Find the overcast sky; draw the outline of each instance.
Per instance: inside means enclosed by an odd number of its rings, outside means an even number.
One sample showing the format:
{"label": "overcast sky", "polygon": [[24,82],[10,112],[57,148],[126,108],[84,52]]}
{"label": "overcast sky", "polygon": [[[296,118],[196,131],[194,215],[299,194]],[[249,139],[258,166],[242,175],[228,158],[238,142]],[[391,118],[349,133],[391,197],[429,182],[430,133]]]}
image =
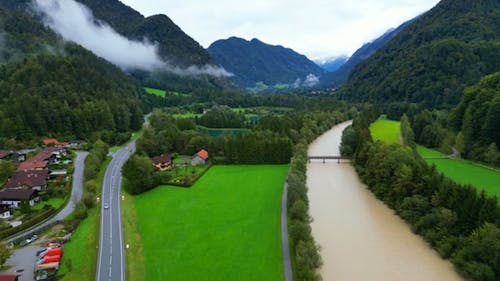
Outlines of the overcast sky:
{"label": "overcast sky", "polygon": [[167,15],[189,35],[206,48],[216,40],[235,36],[247,39],[257,38],[267,43],[289,47],[305,55],[314,60],[319,60],[344,55],[350,55],[365,43],[377,38],[390,28],[396,27],[400,24],[430,9],[437,4],[439,0],[281,0],[255,0],[249,1],[219,0],[120,0],[147,16],[161,13]]}

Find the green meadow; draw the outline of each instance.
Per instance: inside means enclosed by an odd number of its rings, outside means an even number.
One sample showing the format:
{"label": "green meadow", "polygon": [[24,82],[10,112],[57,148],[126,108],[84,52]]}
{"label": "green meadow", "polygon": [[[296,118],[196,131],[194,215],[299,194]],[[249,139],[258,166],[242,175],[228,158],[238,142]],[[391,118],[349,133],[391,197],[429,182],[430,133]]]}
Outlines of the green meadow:
{"label": "green meadow", "polygon": [[147,93],[155,95],[161,97],[165,97],[166,95],[166,91],[158,89],[151,88],[147,87],[144,88],[144,89]]}
{"label": "green meadow", "polygon": [[[287,165],[259,165],[255,166],[214,166],[190,188],[182,188],[163,186],[133,198],[136,215],[136,223],[132,228],[140,234],[140,249],[134,250],[139,253],[128,257],[127,264],[144,263],[146,269],[138,269],[145,272],[141,280],[168,280],[185,281],[198,280],[238,281],[271,280],[276,281],[283,280],[280,229],[280,198],[288,167]],[[135,272],[131,274],[140,278]]]}
{"label": "green meadow", "polygon": [[[435,165],[437,170],[449,178],[460,184],[469,184],[491,196],[497,196],[500,200],[500,171],[469,161],[457,159],[438,159],[445,155],[437,150],[427,148],[417,144],[417,151],[425,160],[430,165]],[[399,137],[400,123],[382,118],[371,124],[370,129],[374,141],[380,140],[386,143],[399,143]]]}
{"label": "green meadow", "polygon": [[399,143],[400,123],[401,122],[386,119],[384,118],[380,118],[375,122],[370,125],[370,130],[372,137],[374,141],[380,140],[381,141],[389,144],[394,143]]}
{"label": "green meadow", "polygon": [[437,170],[456,182],[462,184],[468,184],[473,186],[491,196],[497,196],[500,200],[500,171],[473,162],[456,159],[448,159],[426,158],[427,157],[433,157],[442,156],[441,152],[423,147],[418,145],[417,150],[429,165],[435,164]]}

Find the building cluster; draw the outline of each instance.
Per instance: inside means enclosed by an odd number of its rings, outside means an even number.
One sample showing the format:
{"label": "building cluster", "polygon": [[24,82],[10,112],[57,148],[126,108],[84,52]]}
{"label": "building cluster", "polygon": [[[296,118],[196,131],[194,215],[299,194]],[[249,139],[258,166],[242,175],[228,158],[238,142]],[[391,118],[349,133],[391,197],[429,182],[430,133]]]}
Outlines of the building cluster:
{"label": "building cluster", "polygon": [[2,187],[0,191],[0,218],[7,218],[11,216],[11,210],[14,208],[19,208],[23,202],[27,202],[30,206],[34,206],[40,199],[38,193],[46,189],[50,180],[59,177],[66,177],[66,170],[52,170],[51,166],[60,162],[63,157],[67,155],[67,148],[77,144],[73,143],[60,142],[55,139],[43,139],[44,149],[37,153],[32,157],[28,158],[28,154],[37,152],[34,150],[26,150],[10,151],[0,150],[0,159],[10,159],[17,164],[17,169]]}

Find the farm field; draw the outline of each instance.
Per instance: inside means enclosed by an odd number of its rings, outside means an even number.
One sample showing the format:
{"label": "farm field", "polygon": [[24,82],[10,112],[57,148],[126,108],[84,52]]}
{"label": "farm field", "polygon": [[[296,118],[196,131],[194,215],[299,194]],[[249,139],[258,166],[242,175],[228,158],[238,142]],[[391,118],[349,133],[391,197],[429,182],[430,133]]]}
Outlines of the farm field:
{"label": "farm field", "polygon": [[[453,159],[424,159],[430,165],[434,164],[437,170],[456,182],[462,184],[470,184],[480,190],[484,190],[487,195],[496,196],[500,199],[500,172],[469,161]],[[419,146],[417,149],[422,157],[433,157],[442,155],[442,153],[438,151]]]}
{"label": "farm field", "polygon": [[[437,170],[456,182],[460,184],[469,184],[475,187],[479,190],[484,190],[487,195],[496,196],[500,199],[500,171],[495,170],[470,161],[455,159],[432,159],[432,157],[439,157],[445,155],[439,151],[427,148],[417,144],[417,151],[425,160],[430,165],[434,164]],[[399,142],[399,136],[400,122],[383,119],[379,119],[370,126],[371,133],[374,140],[380,140],[386,143],[395,143]]]}
{"label": "farm field", "polygon": [[400,122],[386,119],[384,118],[380,118],[375,122],[370,125],[370,130],[373,140],[375,141],[379,140],[386,143],[390,144],[395,143],[399,143]]}
{"label": "farm field", "polygon": [[283,280],[280,229],[280,201],[283,183],[288,169],[288,165],[260,165],[256,166],[214,166],[190,188],[178,188],[167,186],[162,186],[134,198],[134,205],[137,212],[136,230],[141,235],[143,255],[137,255],[128,260],[128,265],[143,261],[145,265],[145,276],[141,280],[242,280],[271,280],[276,281]]}
{"label": "farm field", "polygon": [[204,132],[205,131],[212,137],[217,137],[223,135],[237,135],[249,132],[249,130],[244,128],[209,128],[201,126],[197,126],[197,130],[200,132]]}
{"label": "farm field", "polygon": [[147,93],[155,95],[161,97],[165,97],[166,95],[166,91],[152,88],[146,87],[144,89]]}

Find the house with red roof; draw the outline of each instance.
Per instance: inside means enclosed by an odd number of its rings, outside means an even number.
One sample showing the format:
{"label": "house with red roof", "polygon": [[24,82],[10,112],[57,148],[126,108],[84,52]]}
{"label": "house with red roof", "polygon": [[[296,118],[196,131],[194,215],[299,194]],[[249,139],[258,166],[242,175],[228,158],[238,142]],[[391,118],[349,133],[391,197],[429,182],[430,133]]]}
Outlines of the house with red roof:
{"label": "house with red roof", "polygon": [[49,164],[56,163],[62,156],[66,155],[66,149],[62,147],[54,147],[50,146],[52,147],[47,147],[42,151],[37,154],[31,158],[25,161],[20,164],[17,170],[19,171],[38,170],[42,170],[47,168]]}
{"label": "house with red roof", "polygon": [[162,171],[170,170],[172,167],[172,157],[168,154],[164,154],[150,158],[153,164],[157,170]]}
{"label": "house with red roof", "polygon": [[45,146],[49,146],[64,147],[70,144],[67,142],[61,142],[54,138],[45,138],[47,139],[43,139],[42,142]]}
{"label": "house with red roof", "polygon": [[208,160],[209,154],[208,156],[208,151],[204,150],[206,149],[202,149],[194,155],[193,156],[191,160],[191,165],[194,166],[205,165],[207,160]]}

